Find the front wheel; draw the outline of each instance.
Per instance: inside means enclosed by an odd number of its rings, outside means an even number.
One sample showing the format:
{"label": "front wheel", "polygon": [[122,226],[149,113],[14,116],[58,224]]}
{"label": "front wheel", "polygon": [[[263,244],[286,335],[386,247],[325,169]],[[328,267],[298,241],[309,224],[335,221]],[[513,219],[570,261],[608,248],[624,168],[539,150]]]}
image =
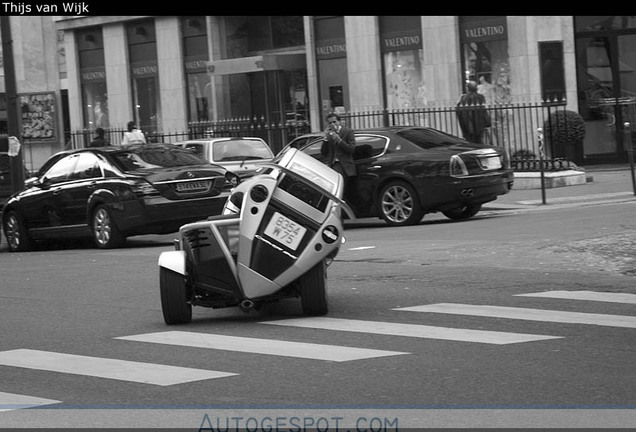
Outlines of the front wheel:
{"label": "front wheel", "polygon": [[10,251],[13,252],[22,252],[31,250],[32,246],[32,242],[25,225],[22,219],[16,211],[10,210],[4,220],[4,228],[6,240]]}
{"label": "front wheel", "polygon": [[125,238],[121,233],[116,225],[111,212],[108,207],[102,204],[97,206],[95,209],[91,220],[92,224],[93,239],[98,248],[105,249],[115,248],[120,246],[124,243]]}
{"label": "front wheel", "polygon": [[165,323],[169,325],[178,324],[183,324],[191,322],[192,318],[192,305],[188,302],[186,280],[184,276],[176,272],[160,267],[160,290],[162,310]]}
{"label": "front wheel", "polygon": [[322,260],[299,279],[301,303],[303,314],[310,316],[324,315],[328,313],[327,284],[327,273],[325,260]]}
{"label": "front wheel", "polygon": [[459,221],[468,219],[474,216],[481,210],[482,204],[465,204],[460,207],[442,212],[444,215],[450,219]]}
{"label": "front wheel", "polygon": [[380,194],[380,215],[390,226],[403,226],[416,224],[422,219],[423,213],[421,205],[415,189],[409,184],[403,181],[392,181],[383,188]]}

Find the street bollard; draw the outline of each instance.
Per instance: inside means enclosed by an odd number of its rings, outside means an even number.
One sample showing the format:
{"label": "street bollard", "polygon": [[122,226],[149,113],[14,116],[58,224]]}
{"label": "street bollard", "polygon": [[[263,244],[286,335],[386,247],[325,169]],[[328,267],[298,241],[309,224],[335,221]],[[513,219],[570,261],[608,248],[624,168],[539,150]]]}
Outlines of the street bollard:
{"label": "street bollard", "polygon": [[633,192],[636,196],[636,178],[634,170],[633,144],[632,142],[630,128],[630,123],[625,121],[624,126],[624,144],[627,148],[628,159],[630,166],[631,175]]}
{"label": "street bollard", "polygon": [[545,158],[543,142],[544,138],[543,133],[543,129],[538,127],[537,131],[538,135],[539,151],[540,173],[541,186],[542,204],[546,204],[545,180],[544,163]]}

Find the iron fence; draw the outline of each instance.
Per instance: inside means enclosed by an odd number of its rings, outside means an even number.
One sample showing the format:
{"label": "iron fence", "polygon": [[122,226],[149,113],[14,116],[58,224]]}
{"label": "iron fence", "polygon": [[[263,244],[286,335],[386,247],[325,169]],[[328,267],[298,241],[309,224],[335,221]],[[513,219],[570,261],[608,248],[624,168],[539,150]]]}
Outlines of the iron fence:
{"label": "iron fence", "polygon": [[[513,163],[513,168],[519,170],[532,170],[536,164],[530,161],[537,159],[540,151],[537,133],[538,128],[545,128],[552,114],[560,110],[566,110],[565,102],[545,103],[540,102],[499,105],[485,105],[491,119],[491,126],[484,131],[483,144],[502,146],[510,153]],[[283,123],[269,122],[261,117],[190,123],[187,131],[161,132],[145,132],[149,142],[175,142],[183,140],[208,137],[255,136],[264,139],[276,153],[294,138],[310,131],[309,123]],[[422,108],[390,110],[389,109],[352,111],[342,115],[345,124],[356,130],[377,127],[412,125],[432,127],[454,135],[462,136],[454,105]],[[545,157],[547,165],[553,169],[569,167],[559,149],[551,145],[550,136],[545,136]],[[94,130],[79,130],[66,134],[69,138],[66,148],[76,148],[87,147],[94,137]],[[105,137],[112,145],[119,145],[123,137],[124,128],[112,128],[106,130]],[[558,127],[569,127],[565,124]]]}

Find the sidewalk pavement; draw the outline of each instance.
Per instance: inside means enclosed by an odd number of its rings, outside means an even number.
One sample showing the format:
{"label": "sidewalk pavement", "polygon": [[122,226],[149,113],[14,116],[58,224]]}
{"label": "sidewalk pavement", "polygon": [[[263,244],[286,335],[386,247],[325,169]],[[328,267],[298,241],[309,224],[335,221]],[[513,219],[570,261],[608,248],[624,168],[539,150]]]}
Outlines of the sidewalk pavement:
{"label": "sidewalk pavement", "polygon": [[618,164],[614,165],[607,165],[584,167],[588,181],[584,184],[545,189],[545,204],[541,189],[517,189],[513,188],[508,194],[500,196],[494,201],[483,205],[483,211],[504,210],[522,210],[545,209],[557,207],[567,207],[631,201],[636,202],[636,192],[633,187],[632,174],[632,167],[628,164]]}

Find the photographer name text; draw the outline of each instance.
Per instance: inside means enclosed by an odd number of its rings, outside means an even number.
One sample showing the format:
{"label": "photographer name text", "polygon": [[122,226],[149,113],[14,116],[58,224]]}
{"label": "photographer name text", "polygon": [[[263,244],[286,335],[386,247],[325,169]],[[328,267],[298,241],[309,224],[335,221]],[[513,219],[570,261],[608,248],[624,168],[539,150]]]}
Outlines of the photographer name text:
{"label": "photographer name text", "polygon": [[33,4],[21,2],[2,2],[2,12],[6,14],[17,15],[34,14],[71,14],[76,15],[89,14],[89,7],[88,3],[82,2],[63,2],[59,4],[52,4],[54,3]]}

